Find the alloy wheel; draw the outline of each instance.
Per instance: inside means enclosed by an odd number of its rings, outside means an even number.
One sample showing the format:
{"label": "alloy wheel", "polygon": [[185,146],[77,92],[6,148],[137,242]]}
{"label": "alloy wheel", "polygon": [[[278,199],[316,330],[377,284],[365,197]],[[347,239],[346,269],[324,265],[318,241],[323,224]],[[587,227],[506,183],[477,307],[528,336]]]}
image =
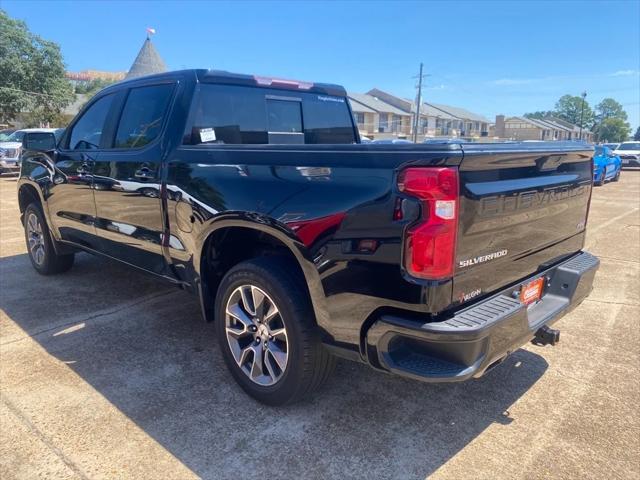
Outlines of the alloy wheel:
{"label": "alloy wheel", "polygon": [[278,308],[273,300],[261,288],[248,284],[237,287],[230,295],[225,308],[225,330],[228,343],[236,363],[249,379],[262,386],[269,386],[275,384],[283,375],[287,366],[289,355],[289,348],[286,328]]}
{"label": "alloy wheel", "polygon": [[27,231],[28,245],[31,257],[37,265],[43,265],[45,258],[45,252],[44,237],[41,224],[36,214],[34,213],[30,213],[27,219]]}

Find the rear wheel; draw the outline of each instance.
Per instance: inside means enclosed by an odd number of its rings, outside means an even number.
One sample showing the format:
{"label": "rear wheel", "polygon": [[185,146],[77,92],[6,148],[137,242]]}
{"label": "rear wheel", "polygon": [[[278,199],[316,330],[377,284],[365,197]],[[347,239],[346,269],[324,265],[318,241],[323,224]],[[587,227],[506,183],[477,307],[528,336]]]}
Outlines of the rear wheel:
{"label": "rear wheel", "polygon": [[74,254],[69,254],[61,255],[56,252],[53,243],[54,241],[47,226],[44,216],[40,207],[37,203],[32,203],[25,208],[24,217],[24,222],[25,236],[29,257],[33,267],[39,273],[43,275],[50,275],[60,273],[67,271],[72,267],[74,260]]}
{"label": "rear wheel", "polygon": [[594,185],[599,186],[600,186],[604,185],[605,180],[605,176],[604,171],[599,178],[594,179]]}
{"label": "rear wheel", "polygon": [[620,178],[621,171],[619,169],[616,174],[612,180],[614,182],[618,182]]}
{"label": "rear wheel", "polygon": [[276,257],[262,257],[237,264],[227,273],[221,282],[216,300],[216,328],[218,339],[226,365],[239,385],[250,395],[259,401],[271,405],[281,405],[297,401],[315,390],[326,380],[333,369],[335,361],[322,345],[315,325],[313,311],[303,278],[297,271],[297,266],[287,259]]}

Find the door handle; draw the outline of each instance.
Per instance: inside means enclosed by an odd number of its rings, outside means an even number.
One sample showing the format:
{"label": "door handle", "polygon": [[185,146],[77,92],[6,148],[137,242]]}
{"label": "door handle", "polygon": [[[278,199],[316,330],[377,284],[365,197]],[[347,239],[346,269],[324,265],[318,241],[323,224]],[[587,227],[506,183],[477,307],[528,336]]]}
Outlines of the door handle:
{"label": "door handle", "polygon": [[134,172],[134,177],[142,179],[146,179],[146,180],[155,178],[155,173],[149,168],[145,166],[144,166]]}
{"label": "door handle", "polygon": [[90,172],[90,166],[85,162],[86,163],[81,163],[83,164],[76,169],[77,173],[81,175],[89,174]]}

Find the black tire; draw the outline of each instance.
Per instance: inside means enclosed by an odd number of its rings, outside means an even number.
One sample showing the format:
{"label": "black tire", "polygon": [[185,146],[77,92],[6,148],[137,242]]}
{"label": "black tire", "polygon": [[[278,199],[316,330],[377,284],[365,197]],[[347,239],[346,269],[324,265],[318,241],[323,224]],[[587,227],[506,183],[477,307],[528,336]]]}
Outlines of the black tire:
{"label": "black tire", "polygon": [[[56,252],[53,243],[54,241],[47,225],[46,220],[39,204],[35,203],[31,203],[26,208],[24,214],[24,222],[25,238],[27,246],[29,258],[35,270],[42,275],[50,275],[62,273],[67,271],[73,266],[74,260],[74,253],[61,255]],[[34,217],[39,227],[39,236],[33,232],[33,222],[30,226],[29,221],[34,222]],[[34,249],[34,242],[38,244]],[[30,238],[35,241],[30,243]]]}
{"label": "black tire", "polygon": [[612,180],[612,182],[618,182],[620,178],[620,175],[621,173],[619,169],[617,173],[615,176]]}
{"label": "black tire", "polygon": [[[275,406],[293,403],[300,400],[320,387],[330,375],[335,365],[335,359],[321,343],[305,280],[299,272],[297,265],[287,258],[274,256],[257,258],[242,262],[232,268],[223,278],[217,293],[215,326],[220,347],[226,364],[234,378],[246,393],[262,403]],[[285,368],[280,372],[280,376],[272,385],[260,385],[250,378],[251,374],[242,369],[234,356],[226,330],[227,317],[226,312],[227,303],[231,301],[231,296],[242,287],[248,285],[258,287],[276,307],[279,313],[275,320],[282,323],[286,331],[287,360]],[[260,361],[261,371],[266,368],[267,342],[265,340],[264,359]],[[244,334],[249,339],[258,337],[259,333]],[[254,347],[263,342],[257,338],[257,344],[249,343]]]}

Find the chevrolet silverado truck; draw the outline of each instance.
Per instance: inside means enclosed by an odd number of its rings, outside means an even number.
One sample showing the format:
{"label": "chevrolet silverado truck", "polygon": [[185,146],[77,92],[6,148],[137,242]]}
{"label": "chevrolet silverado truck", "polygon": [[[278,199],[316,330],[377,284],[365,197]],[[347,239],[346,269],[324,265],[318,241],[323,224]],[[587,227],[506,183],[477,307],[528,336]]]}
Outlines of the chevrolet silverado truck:
{"label": "chevrolet silverado truck", "polygon": [[105,255],[157,276],[199,296],[203,318],[214,324],[220,349],[232,376],[249,395],[269,405],[281,405],[306,397],[329,377],[337,357],[365,363],[376,369],[426,382],[448,382],[480,377],[525,343],[556,344],[560,333],[549,326],[579,304],[590,292],[599,260],[583,250],[592,187],[593,149],[582,143],[404,144],[362,144],[345,91],[341,86],[205,70],[190,70],[149,76],[115,84],[99,92],[72,121],[58,143],[47,132],[26,135],[18,194],[30,260],[36,271],[47,276],[71,269],[76,251]]}

